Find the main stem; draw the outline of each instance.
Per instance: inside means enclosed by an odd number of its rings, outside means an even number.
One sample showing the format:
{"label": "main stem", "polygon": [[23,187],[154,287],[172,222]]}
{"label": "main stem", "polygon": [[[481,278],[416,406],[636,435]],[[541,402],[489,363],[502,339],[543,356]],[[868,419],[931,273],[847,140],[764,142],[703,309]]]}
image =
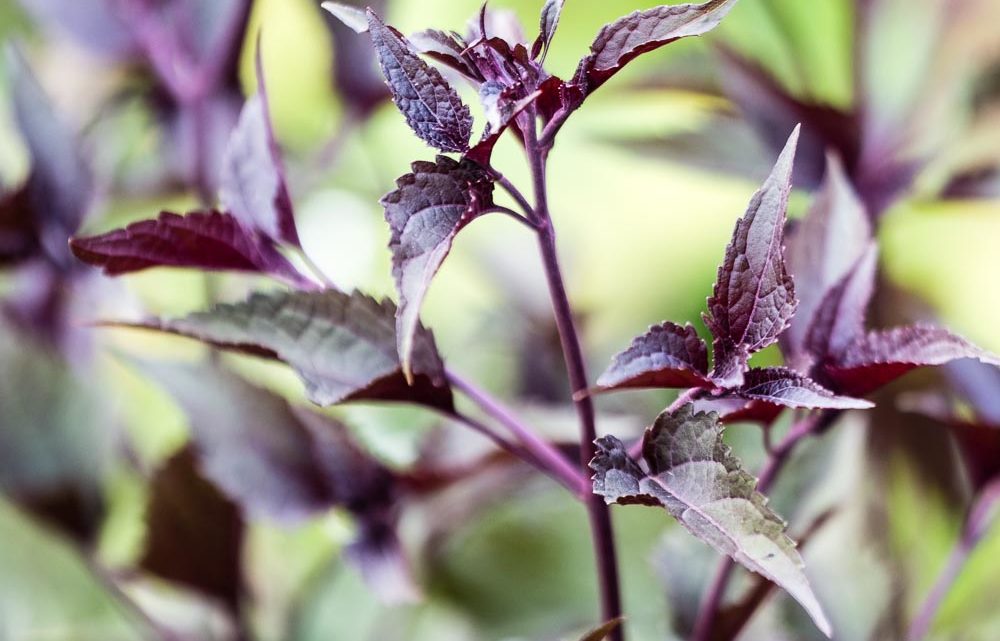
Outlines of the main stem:
{"label": "main stem", "polygon": [[[559,263],[555,235],[548,207],[545,170],[547,151],[538,144],[534,118],[530,126],[525,128],[525,145],[531,169],[536,204],[534,210],[538,232],[539,247],[545,271],[571,388],[574,395],[587,389],[588,381],[584,357]],[[586,502],[596,559],[603,622],[621,617],[621,604],[616,553],[610,512],[602,497],[589,493]],[[594,406],[590,398],[580,394],[574,401],[579,420],[581,433],[580,464],[585,471],[596,452],[595,441],[597,437]],[[612,641],[623,641],[624,634],[620,625],[610,636]]]}

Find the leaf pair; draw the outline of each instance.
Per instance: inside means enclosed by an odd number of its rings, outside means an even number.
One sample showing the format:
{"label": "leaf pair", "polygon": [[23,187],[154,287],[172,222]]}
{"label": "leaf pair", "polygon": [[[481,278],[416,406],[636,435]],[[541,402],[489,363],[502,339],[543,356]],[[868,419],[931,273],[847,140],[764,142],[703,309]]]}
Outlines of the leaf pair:
{"label": "leaf pair", "polygon": [[[177,364],[140,363],[140,369],[172,394],[189,418],[197,470],[253,518],[292,523],[312,517],[334,508],[346,509],[359,523],[358,537],[347,553],[381,595],[391,601],[411,599],[416,589],[408,582],[385,582],[386,562],[396,566],[395,578],[410,576],[395,531],[399,490],[396,476],[356,444],[345,426],[332,418],[293,405],[271,392],[252,385],[226,370],[212,367],[206,379],[204,368]],[[153,522],[151,551],[164,534],[156,530]],[[179,556],[176,540],[172,552],[164,544],[162,552]],[[192,516],[215,520],[211,515],[199,511]],[[154,517],[158,484],[154,482]],[[203,549],[205,545],[190,541],[194,549]],[[168,532],[182,526],[165,526]]]}
{"label": "leaf pair", "polygon": [[803,563],[794,543],[785,533],[785,522],[767,506],[767,499],[756,490],[756,481],[743,467],[723,440],[724,428],[715,413],[696,413],[690,403],[673,413],[664,412],[645,433],[643,443],[644,469],[632,460],[625,445],[612,435],[597,440],[598,452],[590,465],[594,472],[594,492],[604,497],[608,504],[662,506],[696,537],[750,570],[767,578],[784,589],[806,609],[819,629],[829,636],[831,628],[804,574]]}
{"label": "leaf pair", "polygon": [[279,250],[279,246],[299,248],[300,244],[294,220],[294,214],[280,156],[269,119],[266,87],[258,47],[257,60],[258,93],[247,100],[226,151],[222,171],[221,201],[224,211],[192,212],[182,216],[164,211],[157,219],[145,220],[97,236],[73,238],[69,245],[80,260],[102,268],[106,274],[114,276],[162,266],[237,271],[266,274],[298,287],[307,288],[316,286],[294,268]]}
{"label": "leaf pair", "polygon": [[797,128],[788,141],[769,178],[751,200],[746,213],[737,223],[708,305],[706,324],[713,335],[714,366],[710,373],[706,345],[690,325],[684,327],[668,322],[653,327],[614,358],[611,367],[598,379],[596,391],[600,392],[632,388],[669,387],[701,388],[717,396],[725,394],[787,407],[808,408],[866,408],[870,403],[836,395],[803,375],[786,368],[749,369],[748,361],[752,354],[774,343],[789,326],[797,306],[795,288],[786,266],[784,255],[784,229],[798,134]]}

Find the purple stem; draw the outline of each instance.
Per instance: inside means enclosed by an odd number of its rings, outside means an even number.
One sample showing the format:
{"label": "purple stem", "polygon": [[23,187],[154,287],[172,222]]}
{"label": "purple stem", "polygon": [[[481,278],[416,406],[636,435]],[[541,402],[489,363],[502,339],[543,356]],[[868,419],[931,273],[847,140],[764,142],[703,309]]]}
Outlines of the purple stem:
{"label": "purple stem", "polygon": [[[757,491],[764,493],[769,491],[792,452],[799,442],[813,434],[819,427],[825,424],[829,417],[825,413],[820,412],[795,423],[781,442],[770,452],[768,460],[759,476]],[[712,637],[713,626],[735,567],[735,561],[729,557],[725,557],[720,562],[715,575],[709,586],[697,616],[691,638],[692,641],[709,641]]]}
{"label": "purple stem", "polygon": [[912,623],[907,636],[908,641],[920,641],[927,635],[936,616],[947,595],[964,568],[972,553],[984,536],[993,520],[993,509],[1000,500],[1000,479],[996,479],[980,493],[969,514],[962,535],[951,552],[944,569],[938,577]]}
{"label": "purple stem", "polygon": [[507,409],[486,392],[449,369],[446,374],[451,384],[479,406],[487,415],[491,416],[516,436],[518,440],[540,469],[561,483],[578,498],[585,498],[588,493],[589,485],[586,479],[582,477],[577,468],[550,443],[542,439],[531,429],[525,425]]}
{"label": "purple stem", "polygon": [[[526,153],[530,164],[536,203],[533,212],[538,231],[539,246],[549,288],[556,322],[581,431],[580,464],[582,469],[587,469],[596,452],[596,421],[592,399],[582,393],[588,388],[588,380],[582,348],[559,264],[555,233],[547,204],[546,169],[547,147],[539,146],[534,109],[531,109],[529,126],[523,127]],[[609,509],[602,497],[590,492],[586,500],[595,554],[601,602],[602,621],[610,621],[621,617],[621,603],[614,535]],[[609,636],[612,641],[624,641],[624,634],[620,625]]]}

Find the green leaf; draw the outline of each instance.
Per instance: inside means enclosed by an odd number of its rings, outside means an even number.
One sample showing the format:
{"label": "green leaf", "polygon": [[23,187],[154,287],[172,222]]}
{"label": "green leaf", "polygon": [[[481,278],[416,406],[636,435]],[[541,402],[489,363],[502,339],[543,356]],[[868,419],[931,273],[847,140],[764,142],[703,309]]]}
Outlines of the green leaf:
{"label": "green leaf", "polygon": [[820,630],[829,636],[832,629],[804,574],[804,565],[794,543],[785,533],[785,522],[767,506],[767,499],[756,490],[757,480],[747,472],[723,440],[724,427],[715,413],[696,413],[690,403],[673,414],[664,411],[644,436],[643,457],[649,469],[648,474],[629,456],[623,443],[611,435],[597,440],[598,452],[590,465],[594,471],[594,492],[605,497],[607,503],[662,506],[695,536],[752,571],[762,575],[784,589],[804,607]]}

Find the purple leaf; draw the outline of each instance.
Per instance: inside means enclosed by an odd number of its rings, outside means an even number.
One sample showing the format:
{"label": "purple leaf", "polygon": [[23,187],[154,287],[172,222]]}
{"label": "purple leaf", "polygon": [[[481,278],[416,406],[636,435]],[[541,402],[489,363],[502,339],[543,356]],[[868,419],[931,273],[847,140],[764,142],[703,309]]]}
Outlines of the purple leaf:
{"label": "purple leaf", "polygon": [[825,181],[806,217],[788,234],[787,264],[795,280],[799,305],[790,327],[781,337],[782,351],[793,360],[802,351],[816,312],[831,290],[849,274],[867,250],[872,236],[871,225],[864,207],[849,181],[837,156],[828,155]]}
{"label": "purple leaf", "polygon": [[733,387],[741,384],[750,354],[771,345],[786,328],[795,312],[797,302],[792,279],[787,272],[783,255],[783,234],[796,146],[800,131],[796,128],[779,158],[770,176],[759,191],[753,196],[746,213],[737,223],[723,263],[718,270],[718,276],[705,320],[714,337],[714,352],[715,366],[712,376],[722,386]]}
{"label": "purple leaf", "polygon": [[25,144],[31,156],[31,169],[26,187],[37,238],[53,260],[61,264],[69,261],[66,240],[78,229],[89,207],[93,192],[92,175],[78,147],[75,135],[60,119],[16,48],[7,47],[7,57],[12,78],[12,90],[16,120]]}
{"label": "purple leaf", "polygon": [[484,170],[471,161],[458,162],[440,155],[435,163],[417,162],[412,165],[412,173],[397,179],[397,189],[381,199],[391,231],[390,247],[393,257],[393,272],[400,301],[397,322],[398,351],[404,368],[408,373],[418,331],[420,306],[434,276],[451,249],[453,240],[461,229],[492,206],[493,182]]}
{"label": "purple leaf", "polygon": [[482,82],[483,78],[474,65],[469,62],[466,51],[468,44],[459,36],[455,34],[433,29],[428,29],[412,34],[409,38],[410,43],[419,51],[426,56],[457,71],[476,82]]}
{"label": "purple leaf", "polygon": [[851,271],[843,277],[842,281],[828,291],[815,313],[808,331],[804,347],[805,351],[818,362],[828,358],[836,359],[845,351],[850,344],[864,334],[866,311],[874,291],[878,254],[878,244],[874,241],[870,241],[867,248]]}
{"label": "purple leaf", "polygon": [[784,589],[804,607],[820,630],[829,636],[831,627],[805,576],[803,563],[794,543],[785,533],[785,522],[767,506],[767,499],[756,490],[756,480],[746,470],[723,440],[723,427],[714,413],[695,413],[690,403],[673,413],[663,412],[644,434],[643,458],[648,468],[648,474],[631,459],[624,444],[612,435],[597,440],[597,453],[589,466],[594,470],[593,489],[609,503],[662,506],[694,536],[747,568],[769,579]]}
{"label": "purple leaf", "polygon": [[408,41],[395,30],[385,24],[374,12],[369,10],[368,19],[370,32],[380,64],[396,105],[406,118],[408,124],[417,136],[432,146],[444,151],[465,152],[469,147],[473,122],[469,109],[439,72],[421,59],[412,49]]}
{"label": "purple leaf", "polygon": [[258,45],[256,57],[258,93],[247,101],[240,115],[239,122],[230,139],[225,155],[221,180],[221,200],[226,209],[247,228],[259,230],[273,240],[299,246],[292,204],[285,180],[284,171],[270,122],[266,89],[261,61],[261,51]]}
{"label": "purple leaf", "polygon": [[636,338],[628,348],[614,357],[612,364],[598,379],[596,390],[600,392],[632,388],[676,388],[709,387],[707,347],[691,325],[680,326],[668,321],[652,327],[646,334]]}
{"label": "purple leaf", "polygon": [[422,593],[415,583],[410,563],[403,548],[394,524],[386,524],[374,514],[358,522],[359,534],[355,540],[344,549],[345,559],[353,564],[360,573],[368,586],[376,593],[383,602],[392,605],[418,601]]}
{"label": "purple leaf", "polygon": [[574,82],[582,86],[585,94],[590,94],[635,58],[681,38],[702,35],[715,28],[736,4],[736,0],[711,0],[702,4],[666,5],[632,13],[605,27],[599,32],[591,47],[591,54],[582,60],[578,68]]}
{"label": "purple leaf", "polygon": [[855,396],[865,395],[919,367],[941,365],[960,359],[975,359],[987,364],[1000,366],[1000,359],[942,328],[918,325],[871,332],[853,342],[838,360],[825,365],[823,374],[839,392]]}
{"label": "purple leaf", "polygon": [[540,19],[539,34],[532,47],[531,57],[544,59],[547,53],[553,39],[558,26],[562,11],[565,4],[565,0],[546,0],[541,11]]}
{"label": "purple leaf", "polygon": [[189,213],[183,216],[163,211],[157,219],[135,222],[125,228],[90,237],[71,238],[70,246],[75,256],[88,264],[99,267],[109,276],[116,276],[155,267],[188,267],[209,270],[227,270],[264,273],[298,286],[306,286],[310,283],[286,260],[269,239],[254,231],[249,231],[230,215],[213,211]]}
{"label": "purple leaf", "polygon": [[779,367],[760,369],[750,369],[746,374],[743,386],[735,393],[744,398],[792,408],[823,409],[870,409],[874,404],[864,400],[836,395],[812,380],[790,369]]}
{"label": "purple leaf", "polygon": [[983,422],[1000,426],[1000,369],[993,366],[970,360],[961,360],[946,366],[946,374],[952,387],[968,400],[975,415]]}
{"label": "purple leaf", "polygon": [[[377,65],[370,39],[356,37],[354,33],[368,33],[367,16],[362,7],[343,3],[324,3],[323,7],[327,11],[322,13],[330,34],[334,51],[333,70],[334,85],[340,98],[345,102],[354,117],[362,119],[367,117],[379,106],[391,97]],[[366,4],[376,11],[384,11],[386,0],[372,0]]]}
{"label": "purple leaf", "polygon": [[170,458],[152,480],[146,518],[148,529],[140,564],[141,568],[167,580],[196,590],[204,595],[218,599],[232,613],[238,612],[244,591],[244,583],[241,566],[241,552],[244,539],[244,524],[237,506],[222,495],[199,471],[194,450],[186,448]]}
{"label": "purple leaf", "polygon": [[116,58],[127,58],[136,51],[137,45],[120,12],[115,11],[112,3],[101,1],[81,2],[77,0],[20,0],[20,3],[33,19],[42,26],[65,33],[78,43],[89,50],[105,56]]}
{"label": "purple leaf", "polygon": [[396,349],[395,307],[389,300],[379,302],[359,292],[348,294],[332,290],[319,292],[296,292],[256,293],[243,303],[219,305],[207,312],[196,313],[180,319],[155,321],[129,325],[190,337],[219,348],[278,360],[291,366],[304,382],[309,399],[321,406],[357,400],[401,401],[425,405],[448,412],[453,408],[452,395],[444,374],[444,368],[431,333],[419,326],[414,335],[411,363],[412,385],[404,378]]}

